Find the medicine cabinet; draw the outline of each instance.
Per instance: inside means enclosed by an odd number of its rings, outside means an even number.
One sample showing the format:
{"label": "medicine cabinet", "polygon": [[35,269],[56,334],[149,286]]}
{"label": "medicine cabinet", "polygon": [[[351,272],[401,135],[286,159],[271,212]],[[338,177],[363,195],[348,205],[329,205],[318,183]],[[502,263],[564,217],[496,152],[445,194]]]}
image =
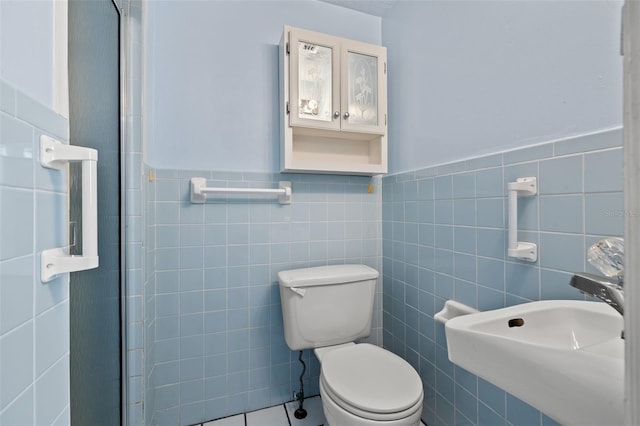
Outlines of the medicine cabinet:
{"label": "medicine cabinet", "polygon": [[373,175],[387,172],[387,127],[386,48],[378,46],[286,26],[283,35],[280,47],[281,164],[282,172],[296,172]]}

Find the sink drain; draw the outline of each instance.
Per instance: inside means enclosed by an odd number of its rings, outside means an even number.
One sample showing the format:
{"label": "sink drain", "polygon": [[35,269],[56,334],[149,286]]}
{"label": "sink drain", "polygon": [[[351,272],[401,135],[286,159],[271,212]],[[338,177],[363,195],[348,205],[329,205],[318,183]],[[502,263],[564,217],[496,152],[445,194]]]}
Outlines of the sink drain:
{"label": "sink drain", "polygon": [[508,321],[508,325],[510,328],[515,327],[520,327],[524,325],[524,319],[520,318],[513,318]]}

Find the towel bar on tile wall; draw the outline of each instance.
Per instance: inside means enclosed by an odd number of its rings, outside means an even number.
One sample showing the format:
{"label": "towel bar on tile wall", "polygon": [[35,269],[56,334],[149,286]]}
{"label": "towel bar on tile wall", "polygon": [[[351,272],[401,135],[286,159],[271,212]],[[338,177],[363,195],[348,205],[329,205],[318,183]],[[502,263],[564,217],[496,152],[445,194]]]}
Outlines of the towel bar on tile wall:
{"label": "towel bar on tile wall", "polygon": [[191,178],[191,195],[190,199],[192,203],[204,203],[207,199],[207,193],[220,194],[220,193],[229,194],[271,194],[278,195],[278,200],[280,204],[291,204],[292,192],[291,181],[280,181],[278,189],[258,188],[237,188],[215,187],[206,187],[206,178]]}

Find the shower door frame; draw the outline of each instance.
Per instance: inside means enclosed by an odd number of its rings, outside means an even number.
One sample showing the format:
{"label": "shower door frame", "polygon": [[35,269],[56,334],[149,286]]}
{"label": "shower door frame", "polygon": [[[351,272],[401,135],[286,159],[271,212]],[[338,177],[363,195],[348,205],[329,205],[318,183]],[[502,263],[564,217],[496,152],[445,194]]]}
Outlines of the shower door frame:
{"label": "shower door frame", "polygon": [[640,188],[640,83],[640,27],[631,24],[640,21],[640,0],[626,0],[623,9],[623,39],[624,67],[624,159],[625,237],[625,342],[625,425],[639,424],[640,420],[640,287],[640,206],[640,198],[637,194]]}
{"label": "shower door frame", "polygon": [[129,142],[129,126],[126,118],[129,114],[130,105],[128,94],[130,70],[129,53],[129,24],[128,20],[130,0],[111,0],[118,12],[119,18],[119,47],[120,91],[119,95],[120,103],[120,115],[119,119],[120,135],[120,167],[121,171],[120,186],[120,246],[120,262],[121,266],[120,275],[120,289],[121,301],[120,305],[121,343],[121,425],[129,425],[128,404],[129,393],[128,386],[129,382],[128,365],[128,342],[127,335],[128,325],[127,306],[128,302],[127,297],[127,272],[129,265],[127,254],[128,250],[126,226],[128,215],[127,184],[131,176],[127,174],[127,147],[132,146]]}

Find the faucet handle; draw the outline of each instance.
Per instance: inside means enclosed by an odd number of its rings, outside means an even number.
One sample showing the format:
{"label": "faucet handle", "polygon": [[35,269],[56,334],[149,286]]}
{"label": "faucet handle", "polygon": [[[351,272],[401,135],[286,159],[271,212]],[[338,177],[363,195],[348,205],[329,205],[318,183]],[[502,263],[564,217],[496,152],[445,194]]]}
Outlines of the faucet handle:
{"label": "faucet handle", "polygon": [[610,237],[601,240],[590,246],[587,252],[587,258],[589,262],[607,277],[616,277],[622,286],[624,269],[624,239],[615,237]]}

